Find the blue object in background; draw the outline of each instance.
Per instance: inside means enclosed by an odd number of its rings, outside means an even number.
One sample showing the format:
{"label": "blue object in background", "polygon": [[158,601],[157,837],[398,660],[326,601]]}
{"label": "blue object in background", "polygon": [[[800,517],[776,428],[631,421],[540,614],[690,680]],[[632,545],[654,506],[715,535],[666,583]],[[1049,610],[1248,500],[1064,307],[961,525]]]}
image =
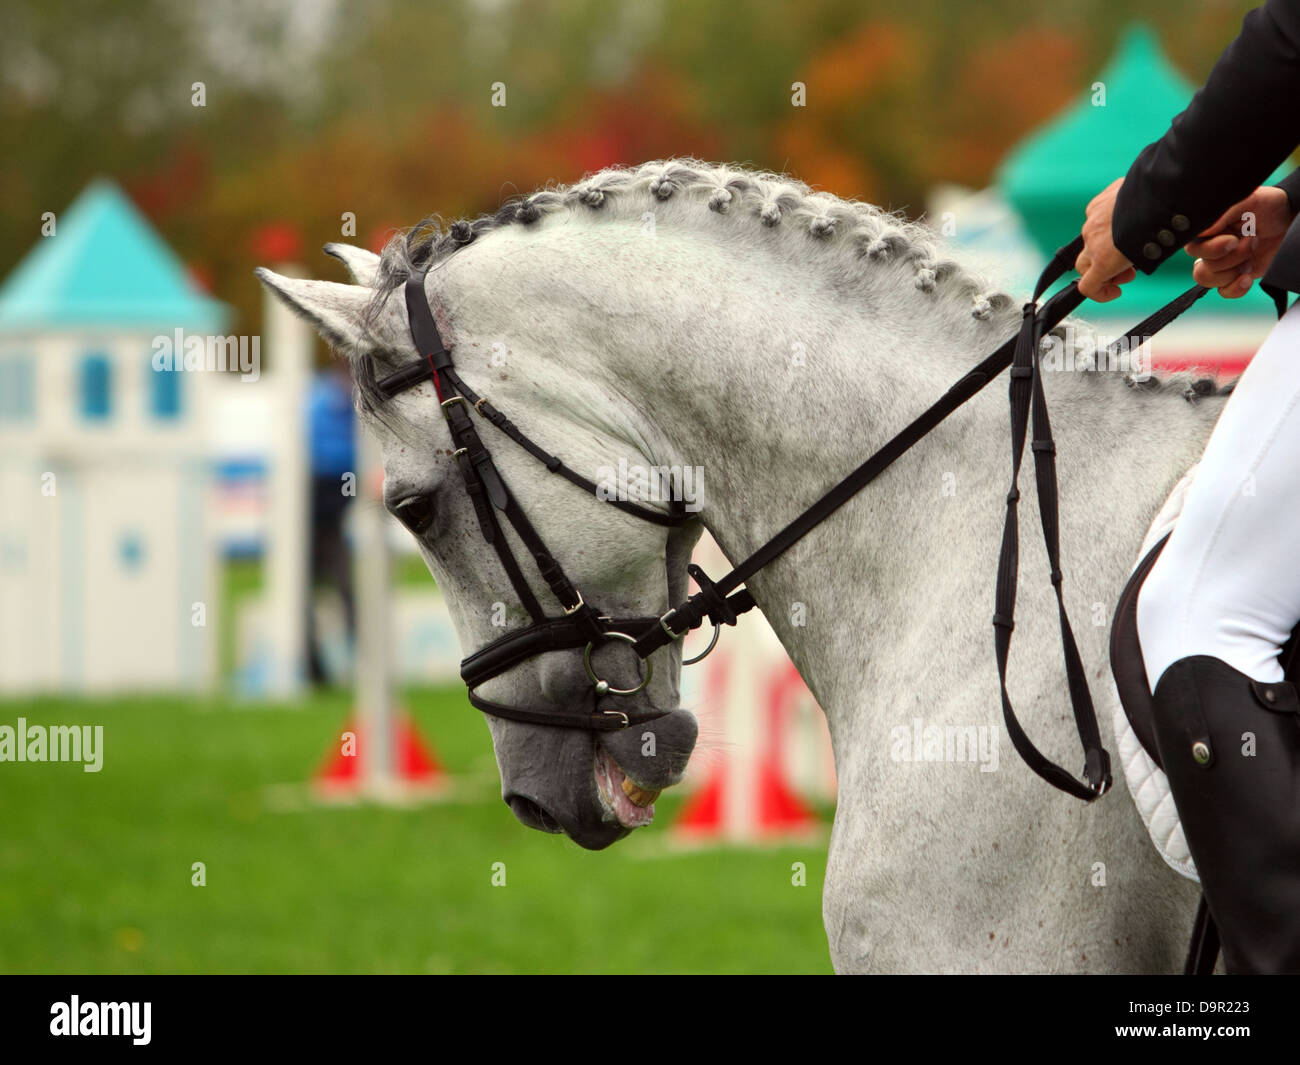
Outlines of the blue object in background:
{"label": "blue object in background", "polygon": [[108,356],[101,353],[93,353],[83,356],[80,368],[80,406],[83,417],[90,420],[104,420],[109,416],[111,409],[112,368]]}
{"label": "blue object in background", "polygon": [[354,416],[350,386],[345,375],[334,371],[316,374],[308,394],[307,413],[311,471],[314,476],[338,476],[355,470]]}
{"label": "blue object in background", "polygon": [[139,534],[134,532],[127,532],[121,538],[119,544],[119,560],[122,567],[129,571],[139,570],[144,560],[144,548],[142,540]]}
{"label": "blue object in background", "polygon": [[125,194],[111,180],[95,180],[58,219],[56,235],[42,238],[0,286],[0,333],[71,327],[169,332],[178,325],[201,334],[218,332],[229,316],[229,308],[205,295],[190,278],[183,264]]}
{"label": "blue object in background", "polygon": [[154,417],[161,420],[173,420],[179,417],[181,412],[181,379],[183,374],[175,370],[158,370],[153,365],[153,357],[151,352],[146,358],[149,383],[150,409]]}

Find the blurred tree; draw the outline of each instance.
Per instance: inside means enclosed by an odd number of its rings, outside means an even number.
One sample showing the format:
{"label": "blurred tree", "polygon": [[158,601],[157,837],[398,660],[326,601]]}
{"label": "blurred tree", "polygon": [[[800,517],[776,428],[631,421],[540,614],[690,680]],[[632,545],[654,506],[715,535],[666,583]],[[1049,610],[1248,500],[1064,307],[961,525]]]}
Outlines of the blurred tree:
{"label": "blurred tree", "polygon": [[[886,0],[620,0],[444,0],[436,4],[282,0],[134,0],[5,0],[0,31],[0,119],[7,163],[0,171],[0,275],[38,238],[41,211],[62,209],[97,172],[115,176],[201,276],[241,311],[240,331],[258,330],[257,237],[275,223],[300,235],[310,270],[331,275],[315,249],[338,238],[375,246],[393,229],[436,211],[449,218],[496,208],[505,196],[615,163],[686,153],[787,171],[834,192],[920,213],[928,187],[940,179],[981,186],[1010,146],[1083,90],[1110,55],[1122,27],[1139,18],[1154,25],[1168,54],[1194,81],[1203,78],[1252,0],[1067,0],[1031,7],[1020,0],[930,0],[923,4]],[[807,85],[807,107],[791,106],[792,83]],[[343,212],[356,215],[356,237],[343,236]],[[205,107],[191,101],[196,81],[206,86]]]}
{"label": "blurred tree", "polygon": [[1013,144],[1048,119],[1084,90],[1078,41],[1064,33],[1042,25],[1018,31],[962,58],[956,68],[953,89],[935,112],[935,132],[940,134],[935,151],[921,168],[925,184],[946,181],[978,187],[984,183]]}
{"label": "blurred tree", "polygon": [[906,29],[890,22],[871,22],[812,56],[801,79],[808,92],[805,106],[788,108],[787,115],[774,126],[773,146],[783,160],[781,168],[789,167],[805,180],[840,194],[889,205],[890,194],[919,195],[918,166],[923,161],[918,142],[925,137],[907,106],[915,97],[915,83],[925,75],[925,47]]}

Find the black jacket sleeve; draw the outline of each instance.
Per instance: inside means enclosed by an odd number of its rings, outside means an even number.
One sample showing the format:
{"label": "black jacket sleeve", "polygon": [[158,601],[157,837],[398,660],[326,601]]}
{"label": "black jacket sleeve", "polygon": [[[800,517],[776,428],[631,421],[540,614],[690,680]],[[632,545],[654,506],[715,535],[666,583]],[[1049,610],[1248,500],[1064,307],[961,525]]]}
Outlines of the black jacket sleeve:
{"label": "black jacket sleeve", "polygon": [[[1148,146],[1133,163],[1117,196],[1111,234],[1117,247],[1144,273],[1151,273],[1174,252],[1217,219],[1229,206],[1251,193],[1300,141],[1300,0],[1269,0],[1246,15],[1240,35],[1225,49],[1206,82],[1160,140]],[[1293,203],[1300,199],[1300,179],[1295,172],[1284,184]]]}
{"label": "black jacket sleeve", "polygon": [[1281,188],[1286,193],[1289,205],[1293,215],[1300,214],[1300,168],[1296,168],[1286,177],[1277,183],[1277,187]]}

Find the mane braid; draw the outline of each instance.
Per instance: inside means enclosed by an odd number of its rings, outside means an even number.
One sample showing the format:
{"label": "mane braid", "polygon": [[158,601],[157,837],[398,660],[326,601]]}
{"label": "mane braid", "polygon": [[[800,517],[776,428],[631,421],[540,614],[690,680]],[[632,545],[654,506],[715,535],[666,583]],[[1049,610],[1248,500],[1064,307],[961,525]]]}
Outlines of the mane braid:
{"label": "mane braid", "polygon": [[[432,268],[482,236],[504,226],[540,224],[547,216],[565,212],[598,212],[608,204],[636,196],[644,199],[647,207],[669,199],[690,199],[711,212],[750,215],[756,225],[800,231],[822,243],[849,243],[866,263],[911,266],[915,288],[923,293],[962,302],[974,321],[1005,326],[1008,336],[1020,322],[1016,299],[992,289],[947,255],[943,243],[930,228],[862,201],[846,200],[784,175],[685,157],[601,170],[572,185],[559,184],[508,199],[496,212],[444,225],[440,216],[430,216],[390,239],[382,251],[376,289],[364,315],[366,325],[377,319],[392,292],[414,274]],[[374,386],[374,373],[358,365],[355,376],[363,409],[377,411],[384,403]],[[1206,394],[1204,384],[1196,387],[1196,396]]]}

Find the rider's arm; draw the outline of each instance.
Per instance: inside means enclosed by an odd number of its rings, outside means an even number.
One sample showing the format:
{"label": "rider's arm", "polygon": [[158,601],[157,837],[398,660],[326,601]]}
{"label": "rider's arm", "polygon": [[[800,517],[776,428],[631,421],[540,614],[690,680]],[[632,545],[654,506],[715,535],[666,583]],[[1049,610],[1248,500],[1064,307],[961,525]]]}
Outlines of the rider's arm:
{"label": "rider's arm", "polygon": [[[1214,222],[1226,208],[1251,192],[1300,142],[1300,33],[1300,0],[1269,0],[1245,16],[1240,35],[1225,49],[1206,82],[1160,140],[1148,146],[1135,161],[1117,195],[1112,225],[1113,244],[1141,271],[1149,274],[1185,243]],[[1283,183],[1293,204],[1300,202],[1300,180],[1294,172]]]}

